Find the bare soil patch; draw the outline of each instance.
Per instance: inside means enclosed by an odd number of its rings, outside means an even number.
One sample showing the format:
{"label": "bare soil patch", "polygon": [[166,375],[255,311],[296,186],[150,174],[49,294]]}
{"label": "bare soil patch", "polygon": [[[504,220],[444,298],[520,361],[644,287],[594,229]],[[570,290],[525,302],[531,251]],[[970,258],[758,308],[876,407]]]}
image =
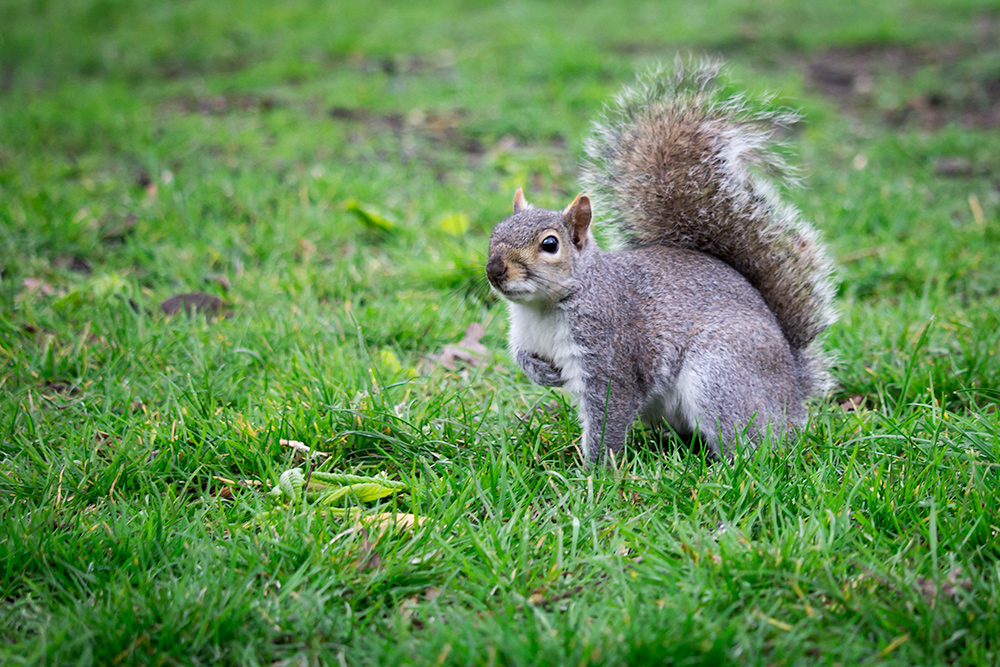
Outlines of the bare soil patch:
{"label": "bare soil patch", "polygon": [[197,113],[205,115],[224,115],[235,112],[267,112],[283,106],[282,102],[273,96],[248,93],[229,93],[225,94],[203,96],[187,95],[176,98],[173,102],[177,109],[184,113]]}
{"label": "bare soil patch", "polygon": [[469,114],[465,109],[444,110],[440,111],[419,109],[413,109],[405,114],[397,112],[378,113],[361,108],[353,108],[337,106],[329,110],[330,118],[341,121],[359,123],[375,131],[390,132],[398,136],[409,134],[417,134],[435,143],[445,145],[470,155],[481,156],[486,149],[480,140],[465,129],[464,122]]}
{"label": "bare soil patch", "polygon": [[[997,20],[985,16],[980,22],[977,31],[967,41],[926,45],[873,44],[829,48],[806,60],[804,66],[807,79],[812,86],[847,111],[857,113],[878,112],[889,125],[898,126],[915,124],[926,129],[936,129],[950,123],[984,129],[1000,127],[1000,70],[984,64],[983,54],[1000,53],[1000,37]],[[880,86],[887,76],[911,80],[920,72],[930,69],[938,84],[910,94],[891,108],[877,107],[875,99]]]}

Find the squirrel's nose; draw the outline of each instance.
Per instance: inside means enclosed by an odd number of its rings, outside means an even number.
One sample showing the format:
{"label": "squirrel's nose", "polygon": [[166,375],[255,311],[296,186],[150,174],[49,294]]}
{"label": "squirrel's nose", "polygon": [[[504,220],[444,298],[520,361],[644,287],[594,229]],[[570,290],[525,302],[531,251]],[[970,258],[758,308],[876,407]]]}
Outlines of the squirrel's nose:
{"label": "squirrel's nose", "polygon": [[492,256],[489,260],[486,266],[486,271],[489,281],[495,285],[503,281],[506,277],[508,273],[506,263],[498,256]]}

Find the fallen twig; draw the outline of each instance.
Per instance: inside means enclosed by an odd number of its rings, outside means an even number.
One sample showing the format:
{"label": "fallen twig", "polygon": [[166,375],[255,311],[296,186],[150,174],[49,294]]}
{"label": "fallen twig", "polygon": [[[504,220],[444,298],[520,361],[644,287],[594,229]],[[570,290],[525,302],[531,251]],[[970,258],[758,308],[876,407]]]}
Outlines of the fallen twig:
{"label": "fallen twig", "polygon": [[300,441],[285,439],[279,439],[279,444],[285,446],[289,447],[307,456],[318,456],[327,457],[331,456],[330,454],[322,451],[312,449]]}

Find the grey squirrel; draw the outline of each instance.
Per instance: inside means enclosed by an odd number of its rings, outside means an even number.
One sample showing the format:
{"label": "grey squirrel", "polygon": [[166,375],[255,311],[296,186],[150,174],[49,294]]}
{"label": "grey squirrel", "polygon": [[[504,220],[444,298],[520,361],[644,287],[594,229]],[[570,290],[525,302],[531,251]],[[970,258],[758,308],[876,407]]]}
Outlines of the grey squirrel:
{"label": "grey squirrel", "polygon": [[561,212],[531,207],[519,187],[513,200],[513,214],[495,226],[491,236],[486,273],[491,286],[508,302],[510,351],[529,378],[540,385],[565,387],[578,405],[583,430],[582,449],[589,464],[623,448],[628,430],[637,417],[653,425],[665,420],[681,436],[699,435],[712,453],[732,458],[737,441],[756,446],[768,432],[778,437],[807,421],[806,399],[829,388],[828,361],[820,347],[820,336],[834,320],[832,266],[814,228],[778,194],[778,186],[790,180],[790,171],[775,147],[773,133],[799,119],[795,112],[770,110],[742,95],[726,93],[719,81],[720,65],[711,61],[653,70],[607,105],[586,144],[582,183],[616,240],[616,250],[599,249],[592,231],[592,200],[583,193]]}

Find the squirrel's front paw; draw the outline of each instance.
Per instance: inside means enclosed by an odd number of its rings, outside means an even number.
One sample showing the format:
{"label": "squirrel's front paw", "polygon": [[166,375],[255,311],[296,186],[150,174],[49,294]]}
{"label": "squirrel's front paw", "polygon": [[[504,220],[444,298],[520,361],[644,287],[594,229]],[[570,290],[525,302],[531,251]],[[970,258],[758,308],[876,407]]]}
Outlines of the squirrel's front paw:
{"label": "squirrel's front paw", "polygon": [[518,363],[531,380],[536,383],[544,386],[561,387],[565,382],[562,378],[561,369],[555,366],[553,362],[536,354],[522,351],[517,352],[517,359]]}

